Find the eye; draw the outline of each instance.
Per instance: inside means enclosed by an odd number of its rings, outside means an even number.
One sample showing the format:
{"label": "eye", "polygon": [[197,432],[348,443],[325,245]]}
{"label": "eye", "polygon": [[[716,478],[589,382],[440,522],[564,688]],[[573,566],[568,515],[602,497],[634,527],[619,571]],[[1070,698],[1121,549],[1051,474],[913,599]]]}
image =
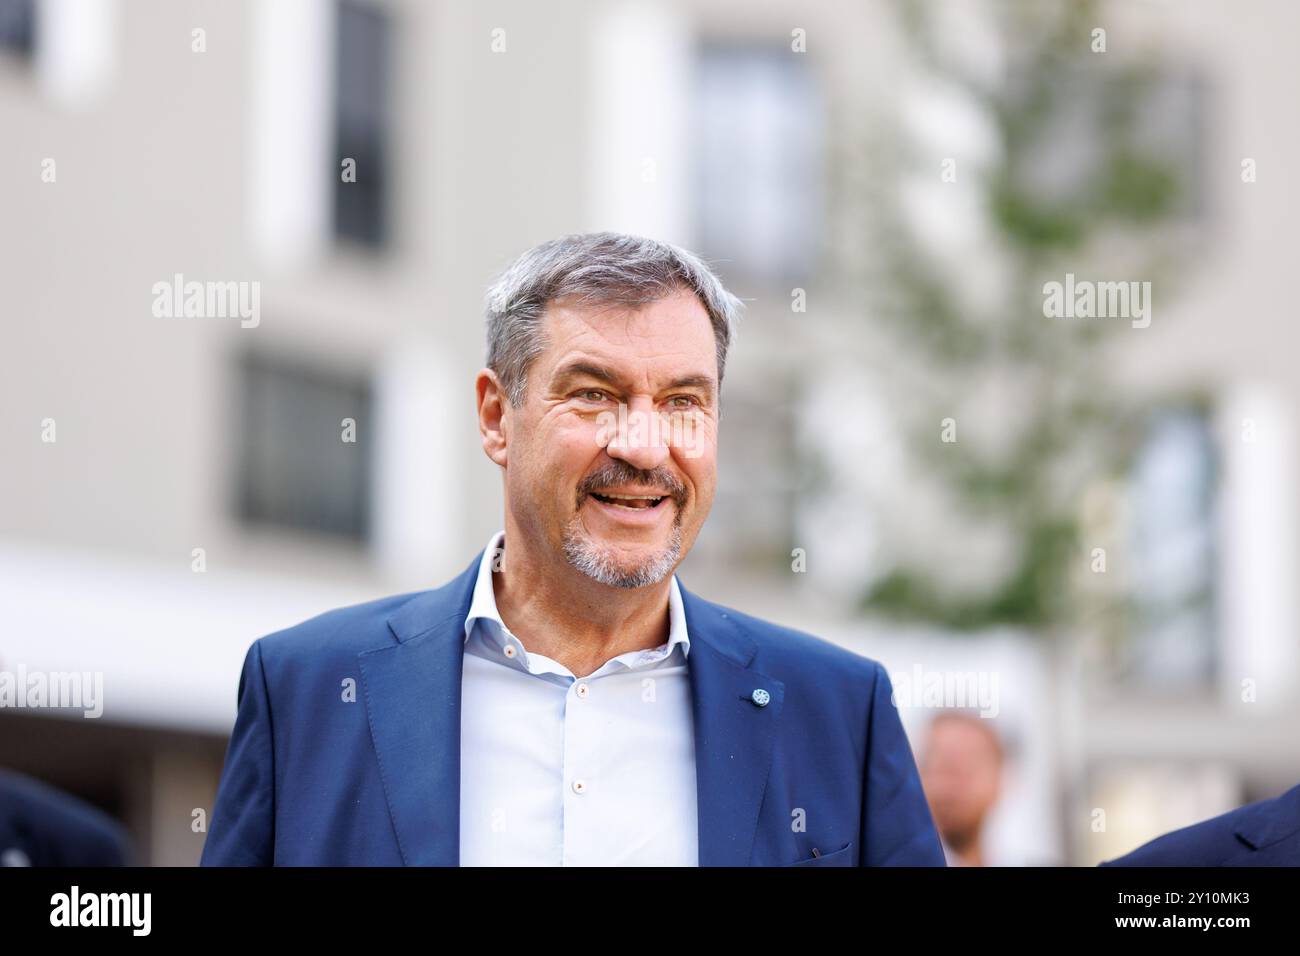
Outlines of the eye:
{"label": "eye", "polygon": [[603,401],[607,398],[606,394],[601,390],[597,389],[585,389],[576,394],[585,401],[596,402]]}
{"label": "eye", "polygon": [[688,409],[699,406],[699,401],[693,396],[682,395],[673,397],[670,401],[674,408],[679,409]]}

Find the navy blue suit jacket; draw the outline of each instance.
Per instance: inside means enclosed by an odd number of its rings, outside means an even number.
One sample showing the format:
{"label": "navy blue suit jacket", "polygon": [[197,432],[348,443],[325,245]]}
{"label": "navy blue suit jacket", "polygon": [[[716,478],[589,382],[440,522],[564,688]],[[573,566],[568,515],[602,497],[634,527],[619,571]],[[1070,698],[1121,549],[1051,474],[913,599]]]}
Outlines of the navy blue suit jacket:
{"label": "navy blue suit jacket", "polygon": [[[338,609],[255,641],[246,655],[238,690],[238,711],[202,857],[203,865],[459,865],[460,721],[464,628],[482,551],[463,573],[441,588]],[[697,770],[699,863],[703,866],[842,865],[945,865],[942,851],[883,666],[824,640],[751,617],[704,600],[681,588],[691,648],[689,659]],[[750,697],[758,687],[770,692],[770,703],[760,707]],[[355,679],[356,702],[343,700],[347,679]]]}
{"label": "navy blue suit jacket", "polygon": [[1100,865],[1125,866],[1300,866],[1300,785],[1275,798],[1251,804],[1197,824],[1162,835],[1126,855]]}
{"label": "navy blue suit jacket", "polygon": [[120,823],[93,805],[41,781],[12,771],[0,770],[0,866],[71,867],[125,866],[134,864],[134,849],[126,830]]}

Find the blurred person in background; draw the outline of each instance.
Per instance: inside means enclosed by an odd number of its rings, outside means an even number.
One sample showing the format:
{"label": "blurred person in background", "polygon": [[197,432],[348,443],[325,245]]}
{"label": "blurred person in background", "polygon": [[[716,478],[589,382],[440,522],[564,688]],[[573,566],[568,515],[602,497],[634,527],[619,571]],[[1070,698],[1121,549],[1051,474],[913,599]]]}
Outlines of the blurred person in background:
{"label": "blurred person in background", "polygon": [[1002,793],[1002,780],[1005,758],[1003,743],[990,720],[966,711],[942,711],[927,726],[919,766],[923,787],[939,833],[948,866],[997,866],[985,843],[986,824]]}

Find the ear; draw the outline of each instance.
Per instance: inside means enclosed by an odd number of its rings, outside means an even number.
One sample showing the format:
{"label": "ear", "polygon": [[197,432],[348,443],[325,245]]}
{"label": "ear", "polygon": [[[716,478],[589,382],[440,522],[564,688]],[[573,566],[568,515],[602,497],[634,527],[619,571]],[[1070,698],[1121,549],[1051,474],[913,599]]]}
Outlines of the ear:
{"label": "ear", "polygon": [[485,368],[477,374],[475,383],[479,426],[483,448],[488,457],[501,467],[506,467],[510,405],[508,399],[495,373],[491,369]]}

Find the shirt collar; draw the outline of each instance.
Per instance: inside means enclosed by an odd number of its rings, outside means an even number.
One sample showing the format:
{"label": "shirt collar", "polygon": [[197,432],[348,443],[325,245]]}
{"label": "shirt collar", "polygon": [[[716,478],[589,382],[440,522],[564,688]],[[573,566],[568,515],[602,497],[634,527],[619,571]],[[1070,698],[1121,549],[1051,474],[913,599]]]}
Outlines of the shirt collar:
{"label": "shirt collar", "polygon": [[[482,618],[493,622],[505,633],[510,633],[500,616],[496,603],[492,576],[494,564],[499,567],[504,555],[504,529],[492,536],[485,549],[481,560],[468,614],[464,624],[465,640],[469,639],[476,620]],[[669,609],[670,631],[664,656],[670,655],[678,644],[682,644],[683,656],[689,656],[690,642],[687,632],[683,601],[675,573],[671,580],[669,596]],[[659,649],[652,649],[642,653],[654,653]]]}

